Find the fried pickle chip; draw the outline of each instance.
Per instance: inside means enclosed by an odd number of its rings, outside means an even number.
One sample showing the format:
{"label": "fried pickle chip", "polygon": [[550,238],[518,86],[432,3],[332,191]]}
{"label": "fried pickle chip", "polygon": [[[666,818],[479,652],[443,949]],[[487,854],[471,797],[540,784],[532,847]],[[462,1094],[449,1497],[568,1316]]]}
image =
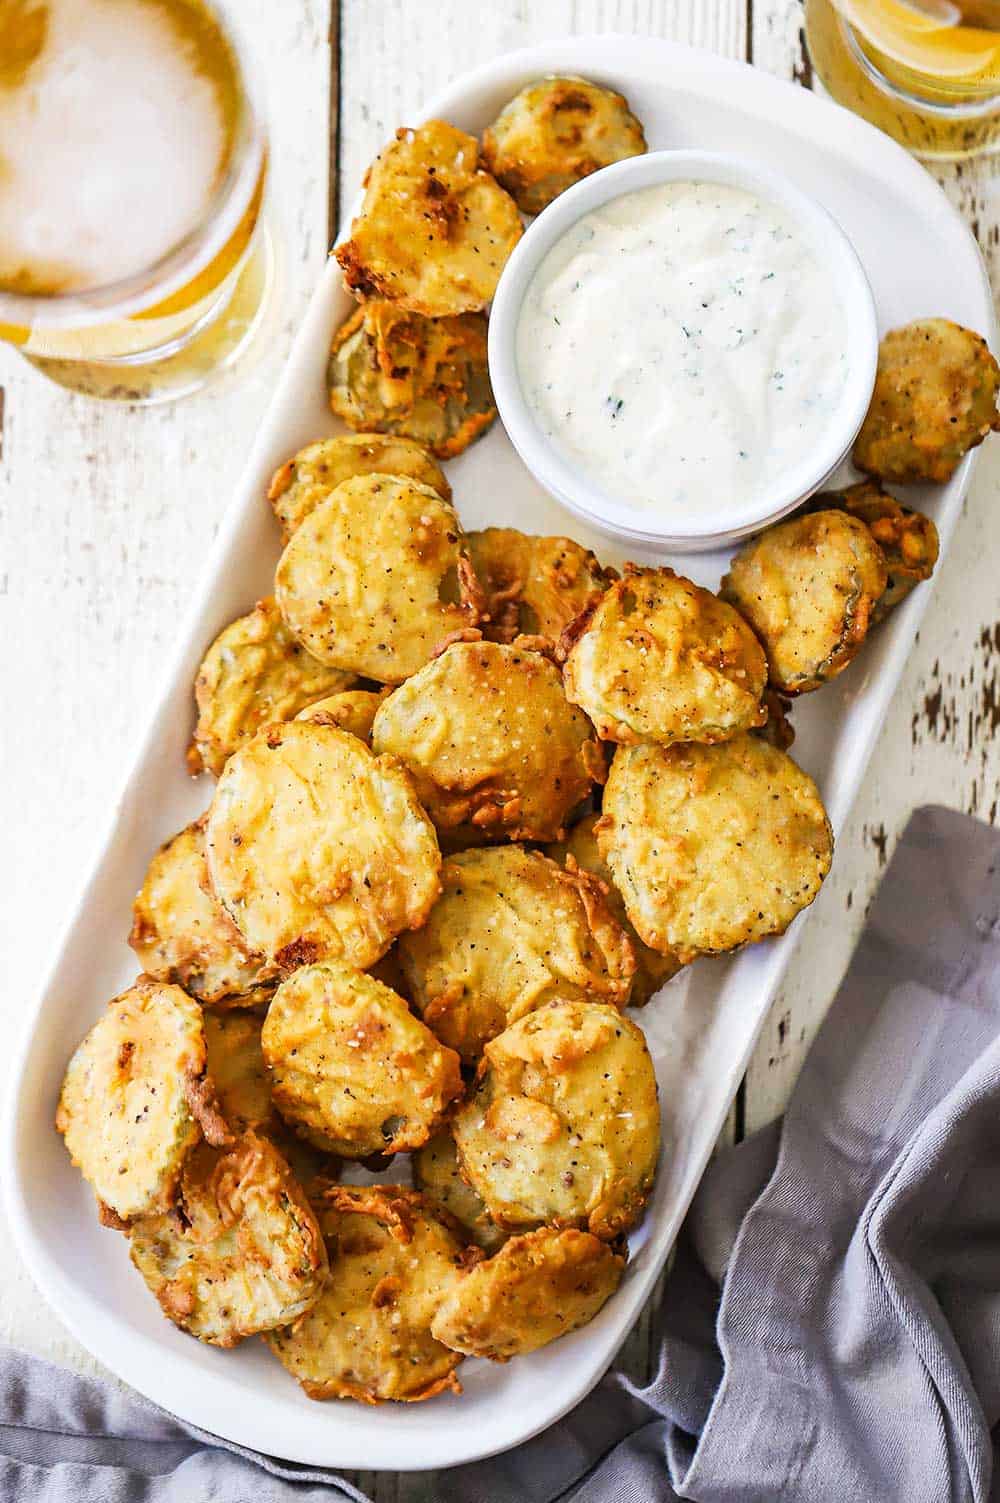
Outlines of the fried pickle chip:
{"label": "fried pickle chip", "polygon": [[623,1008],[629,998],[635,967],[632,945],[612,913],[600,882],[586,871],[567,871],[541,854],[514,845],[469,850],[446,859],[442,871],[443,890],[424,927],[400,939],[399,950],[416,1008],[436,1035],[471,1063],[478,1059],[486,1042],[520,1017],[555,997],[601,1000]]}
{"label": "fried pickle chip", "polygon": [[354,735],[369,745],[375,716],[389,689],[379,691],[359,690],[347,690],[319,701],[300,712],[296,719],[337,727]]}
{"label": "fried pickle chip", "polygon": [[872,624],[880,622],[904,599],[916,585],[930,577],[939,556],[939,540],[936,525],[930,517],[903,505],[875,481],[867,480],[838,492],[826,492],[814,498],[812,506],[818,510],[840,508],[865,523],[884,555],[888,578],[886,589],[875,604],[872,613]]}
{"label": "fried pickle chip", "polygon": [[419,797],[440,832],[447,833],[453,845],[473,843],[477,839],[556,840],[570,812],[605,775],[604,758],[585,714],[567,702],[558,669],[540,653],[513,645],[457,641],[392,693],[377,712],[372,738],[376,751],[395,753],[412,772]]}
{"label": "fried pickle chip", "polygon": [[594,827],[599,817],[595,812],[585,816],[574,825],[562,841],[549,845],[545,852],[552,860],[576,870],[591,874],[604,884],[604,896],[608,907],[631,942],[636,962],[636,969],[628,1001],[630,1006],[641,1007],[670,979],[681,969],[681,961],[673,953],[661,954],[649,948],[640,939],[627,915],[624,900],[616,887],[610,870],[600,852]]}
{"label": "fried pickle chip", "polygon": [[602,738],[622,743],[650,740],[664,742],[716,742],[763,723],[767,717],[760,701],[768,674],[763,652],[749,627],[734,609],[707,590],[665,568],[639,568],[627,564],[624,577],[611,586],[592,611],[569,628],[562,641],[566,656],[564,678],[567,698],[585,709]]}
{"label": "fried pickle chip", "polygon": [[481,1198],[463,1178],[453,1137],[449,1129],[445,1127],[412,1155],[411,1166],[415,1185],[431,1201],[442,1207],[459,1224],[474,1243],[488,1253],[496,1251],[509,1235],[492,1221]]}
{"label": "fried pickle chip", "polygon": [[294,1321],[319,1297],[327,1267],[325,1246],[314,1214],[284,1158],[269,1140],[248,1130],[226,1151],[200,1144],[185,1163],[176,1209],[135,1223],[130,1236],[131,1258],[169,1320],[201,1341],[230,1348],[249,1336]]}
{"label": "fried pickle chip", "polygon": [[433,489],[446,501],[451,501],[451,488],[440,467],[426,449],[409,438],[362,432],[319,441],[305,447],[275,471],[267,493],[286,542],[301,523],[329,493],[345,480],[373,473],[410,478]]}
{"label": "fried pickle chip", "polygon": [[556,643],[566,627],[603,594],[614,575],[604,570],[592,552],[568,538],[533,536],[508,528],[490,528],[467,535],[467,544],[475,571],[485,596],[485,609],[489,622],[483,634],[491,640],[511,643],[521,634],[545,637]]}
{"label": "fried pickle chip", "polygon": [[409,777],[394,758],[374,756],[358,738],[334,727],[298,721],[265,729],[230,759],[217,786],[205,831],[211,886],[250,945],[284,971],[324,958],[362,967],[374,964],[403,930],[423,923],[439,891],[440,855],[432,826],[418,803]]}
{"label": "fried pickle chip", "polygon": [[302,522],[282,554],[276,573],[277,602],[291,632],[314,656],[346,672],[362,674],[383,683],[398,683],[415,673],[449,635],[475,625],[480,615],[481,595],[464,549],[462,531],[453,507],[430,488],[408,480],[374,474],[344,482]]}
{"label": "fried pickle chip", "polygon": [[444,1298],[431,1325],[432,1334],[450,1349],[501,1362],[528,1353],[589,1323],[620,1286],[626,1260],[605,1242],[582,1230],[544,1227],[512,1238],[493,1256],[469,1269]]}
{"label": "fried pickle chip", "polygon": [[128,939],[147,974],[160,981],[176,983],[207,1007],[254,1007],[267,1000],[273,988],[273,978],[259,956],[249,950],[235,924],[211,893],[205,851],[204,818],[191,824],[161,846],[151,862],[133,906],[133,925]]}
{"label": "fried pickle chip", "polygon": [[104,1014],[82,1041],[68,1063],[55,1121],[73,1161],[114,1220],[123,1222],[170,1207],[186,1157],[204,1133],[215,1141],[225,1141],[227,1131],[215,1112],[206,1072],[206,1047],[201,1006],[179,988],[141,976],[133,986],[110,1002]]}
{"label": "fried pickle chip", "polygon": [[208,649],[197,674],[194,691],[199,715],[187,761],[193,774],[206,769],[219,776],[228,757],[266,724],[291,719],[302,707],[351,685],[354,675],[314,658],[287,628],[273,599],[260,600],[253,611],[228,625]]}
{"label": "fried pickle chip", "polygon": [[372,302],[357,309],[334,334],[327,372],[330,409],[353,429],[406,437],[426,447],[439,459],[453,458],[464,451],[495,420],[496,409],[488,373],[486,317],[477,313],[432,319],[400,310],[387,302]]}
{"label": "fried pickle chip", "polygon": [[645,153],[647,148],[642,126],[629,109],[623,95],[575,76],[543,78],[523,88],[505,107],[483,136],[483,155],[486,165],[524,213],[536,215],[564,190],[594,172],[617,161]]}
{"label": "fried pickle chip", "polygon": [[643,746],[620,748],[613,761],[597,831],[600,849],[625,900],[628,915],[642,940],[654,949],[688,960],[697,955],[724,952],[784,931],[799,910],[812,903],[832,862],[833,838],[821,799],[813,781],[786,754],[750,733],[718,746]]}
{"label": "fried pickle chip", "polygon": [[462,1391],[454,1372],[462,1357],[433,1338],[430,1329],[435,1312],[468,1260],[468,1253],[451,1229],[419,1193],[397,1185],[331,1186],[314,1202],[329,1254],[329,1275],[319,1299],[297,1322],[264,1338],[276,1356],[312,1399],[351,1398],[371,1404],[392,1400],[412,1402],[427,1399],[444,1390]]}
{"label": "fried pickle chip", "polygon": [[362,210],[352,224],[350,238],[334,250],[348,289],[362,299],[379,298],[432,318],[484,309],[492,298],[505,262],[523,232],[517,207],[507,192],[480,166],[477,140],[444,121],[432,120],[416,128],[401,128],[368,168]]}
{"label": "fried pickle chip", "polygon": [[811,511],[768,528],[746,543],[733,559],[720,587],[720,594],[748,620],[764,647],[771,685],[781,693],[794,695],[817,689],[844,670],[861,649],[872,623],[874,611],[887,585],[885,556],[864,522],[842,510]]}
{"label": "fried pickle chip", "polygon": [[458,1055],[442,1045],[428,1027],[412,1014],[401,997],[370,975],[327,963],[302,967],[279,987],[268,1011],[261,1041],[271,1074],[274,1101],[284,1116],[311,1142],[343,1157],[356,1158],[415,1149],[428,1140],[463,1087]]}
{"label": "fried pickle chip", "polygon": [[638,1220],[653,1183],[659,1148],[660,1124],[655,1075],[644,1034],[629,1018],[604,1003],[557,1000],[524,1016],[486,1046],[473,1089],[452,1120],[462,1170],[498,1224],[514,1229],[546,1223],[580,1227],[603,1239],[614,1239]]}
{"label": "fried pickle chip", "polygon": [[1000,368],[982,337],[944,318],[919,320],[886,334],[880,343],[877,375],[872,401],[853,449],[853,461],[861,471],[894,482],[947,481],[964,455],[1000,426],[996,397],[1000,388]]}

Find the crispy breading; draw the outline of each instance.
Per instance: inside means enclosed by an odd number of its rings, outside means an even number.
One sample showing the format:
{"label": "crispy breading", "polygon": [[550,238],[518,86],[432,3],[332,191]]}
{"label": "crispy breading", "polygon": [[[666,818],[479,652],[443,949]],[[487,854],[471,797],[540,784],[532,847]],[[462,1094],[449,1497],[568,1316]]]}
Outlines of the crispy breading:
{"label": "crispy breading", "polygon": [[213,889],[249,944],[284,972],[315,960],[332,959],[363,968],[376,962],[402,930],[422,924],[439,892],[440,855],[433,827],[417,801],[410,777],[393,757],[375,757],[359,739],[335,727],[297,721],[263,731],[230,759],[219,782],[206,824],[207,860]]}
{"label": "crispy breading", "polygon": [[473,1090],[454,1116],[453,1129],[462,1169],[498,1225],[517,1229],[545,1223],[584,1228],[600,1238],[614,1239],[638,1220],[653,1183],[659,1148],[660,1123],[655,1075],[644,1035],[630,1019],[605,1003],[555,1001],[528,1014],[486,1045]]}
{"label": "crispy breading", "polygon": [[545,1227],[510,1239],[495,1255],[469,1269],[444,1298],[432,1322],[432,1334],[445,1345],[464,1354],[504,1362],[537,1349],[589,1323],[618,1288],[625,1269],[625,1257],[586,1231]]}
{"label": "crispy breading", "polygon": [[939,556],[939,540],[936,525],[931,518],[902,504],[873,480],[867,480],[837,492],[825,492],[812,499],[811,507],[818,510],[840,508],[864,522],[884,555],[888,581],[872,612],[872,624],[880,623],[917,585],[930,577]]}
{"label": "crispy breading", "polygon": [[444,121],[433,120],[415,128],[400,128],[367,169],[363,207],[351,226],[351,237],[334,250],[348,289],[363,299],[381,298],[432,318],[480,310],[491,301],[507,258],[523,232],[516,203],[480,165],[477,140]]}
{"label": "crispy breading", "polygon": [[484,635],[491,640],[512,643],[519,635],[537,635],[557,642],[565,628],[600,597],[615,575],[601,566],[593,552],[567,538],[528,535],[511,528],[490,528],[467,535],[467,546],[485,597],[485,609],[489,624],[484,627]]}
{"label": "crispy breading", "polygon": [[206,1130],[218,1141],[225,1138],[206,1078],[206,1046],[201,1007],[179,987],[140,977],[133,986],[113,1000],[70,1058],[62,1088],[55,1122],[74,1164],[91,1185],[100,1202],[122,1222],[170,1207],[186,1157]]}
{"label": "crispy breading", "polygon": [[331,410],[352,428],[405,437],[427,447],[439,460],[456,457],[490,426],[497,414],[488,372],[486,316],[476,313],[431,319],[382,301],[361,305],[334,334],[326,376]]}
{"label": "crispy breading", "polygon": [[176,1209],[133,1224],[130,1240],[131,1258],[170,1321],[209,1344],[230,1348],[247,1337],[296,1320],[319,1296],[327,1269],[326,1249],[314,1214],[284,1158],[267,1139],[248,1130],[232,1147],[221,1151],[204,1144],[195,1149],[185,1165]]}
{"label": "crispy breading", "polygon": [[568,629],[563,640],[566,697],[586,711],[602,738],[618,742],[716,742],[763,723],[767,715],[760,702],[768,673],[763,652],[749,627],[734,609],[707,590],[665,568],[640,568],[628,564],[623,578],[611,586],[590,613]]}
{"label": "crispy breading", "polygon": [[446,859],[442,869],[442,893],[423,927],[401,938],[398,949],[416,1007],[432,1030],[467,1061],[477,1061],[486,1042],[513,1022],[554,997],[601,1000],[623,1008],[629,999],[636,964],[631,942],[612,913],[600,881],[585,871],[567,871],[541,854],[514,845],[466,851]]}
{"label": "crispy breading", "polygon": [[379,691],[363,690],[347,690],[319,701],[300,712],[296,719],[337,727],[354,735],[369,745],[375,716],[382,702],[389,692],[388,688]]}
{"label": "crispy breading", "polygon": [[860,470],[891,482],[947,481],[965,454],[1000,426],[997,397],[1000,386],[1000,367],[981,336],[941,317],[919,320],[885,334],[880,344],[877,375],[872,401],[853,450],[853,460]]}
{"label": "crispy breading", "polygon": [[329,1272],[321,1297],[300,1320],[265,1337],[272,1351],[312,1399],[351,1398],[371,1404],[392,1400],[415,1402],[445,1391],[462,1392],[454,1371],[462,1358],[431,1337],[430,1328],[436,1309],[468,1260],[468,1253],[446,1222],[419,1193],[397,1185],[331,1186],[313,1201],[328,1248]]}
{"label": "crispy breading", "polygon": [[453,507],[430,488],[408,480],[373,474],[344,482],[302,522],[282,554],[276,573],[277,602],[290,630],[317,658],[347,672],[361,674],[383,683],[398,683],[416,672],[450,633],[478,622],[482,597],[465,551],[462,530]]}
{"label": "crispy breading", "polygon": [[455,1143],[450,1129],[445,1127],[412,1155],[411,1166],[415,1185],[431,1201],[440,1206],[459,1223],[474,1243],[488,1253],[496,1251],[509,1235],[492,1221],[481,1198],[462,1176]]}
{"label": "crispy breading", "polygon": [[411,478],[434,489],[446,501],[451,501],[451,488],[439,465],[426,449],[409,438],[362,432],[314,442],[299,451],[274,472],[267,494],[286,543],[301,523],[329,493],[345,480],[372,473]]}
{"label": "crispy breading", "polygon": [[328,963],[301,967],[277,989],[265,1020],[261,1042],[271,1076],[274,1102],[285,1118],[309,1141],[340,1156],[357,1159],[419,1148],[437,1130],[449,1105],[463,1092],[459,1056],[443,1045],[395,992],[370,975]]}
{"label": "crispy breading", "polygon": [[457,641],[390,695],[378,711],[372,736],[375,749],[399,756],[413,774],[419,798],[440,832],[446,833],[453,848],[487,838],[546,840],[558,838],[570,812],[605,775],[604,757],[585,714],[567,702],[558,670],[545,656],[523,647],[480,641]]}
{"label": "crispy breading", "polygon": [[219,776],[228,757],[266,724],[291,719],[302,707],[351,685],[354,675],[317,660],[288,630],[272,597],[258,602],[252,611],[226,626],[207,651],[196,676],[195,689],[198,717],[187,763],[194,774],[206,769]]}
{"label": "crispy breading", "polygon": [[814,900],[832,860],[833,838],[819,793],[812,780],[785,754],[751,733],[716,746],[640,746],[619,748],[612,765],[597,831],[600,849],[625,900],[628,915],[644,943],[688,960],[699,954],[721,953],[784,931],[796,914]]}
{"label": "crispy breading", "polygon": [[746,543],[732,560],[719,593],[748,620],[764,647],[770,684],[781,693],[794,695],[815,690],[844,670],[863,645],[888,579],[884,554],[864,522],[842,510],[810,511],[768,528]]}
{"label": "crispy breading", "polygon": [[200,818],[166,842],[154,856],[133,906],[133,925],[128,939],[146,973],[158,980],[177,984],[207,1007],[230,1008],[255,1007],[269,998],[275,980],[263,958],[249,950],[235,924],[211,892],[205,853],[204,818]]}
{"label": "crispy breading", "polygon": [[571,75],[544,78],[524,87],[504,108],[483,136],[483,155],[486,165],[524,213],[536,215],[564,190],[594,172],[617,161],[645,153],[647,148],[642,126],[629,109],[626,98],[612,90]]}
{"label": "crispy breading", "polygon": [[661,954],[651,949],[642,942],[627,915],[624,900],[600,851],[594,828],[599,816],[596,812],[585,816],[570,829],[564,839],[546,847],[546,855],[560,864],[590,873],[604,884],[604,897],[609,908],[631,942],[636,962],[636,969],[628,1001],[630,1006],[641,1007],[670,979],[681,969],[681,961],[673,953]]}

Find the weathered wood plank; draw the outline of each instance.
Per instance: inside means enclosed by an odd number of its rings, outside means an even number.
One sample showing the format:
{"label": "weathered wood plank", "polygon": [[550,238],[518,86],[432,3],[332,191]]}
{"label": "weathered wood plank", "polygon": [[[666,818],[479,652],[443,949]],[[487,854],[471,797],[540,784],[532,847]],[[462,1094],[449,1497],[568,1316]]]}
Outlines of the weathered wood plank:
{"label": "weathered wood plank", "polygon": [[789,78],[807,87],[812,84],[812,71],[805,44],[802,0],[753,0],[750,33],[751,56],[755,65],[779,76]]}
{"label": "weathered wood plank", "polygon": [[336,237],[339,210],[341,109],[341,93],[340,74],[342,41],[340,0],[329,0],[329,17],[327,35],[327,43],[329,62],[329,81],[327,97],[328,134],[327,139],[327,242],[331,247]]}
{"label": "weathered wood plank", "polygon": [[935,165],[933,174],[951,201],[969,225],[976,237],[984,257],[993,288],[1000,289],[1000,184],[1000,161],[994,156],[985,156],[965,163]]}

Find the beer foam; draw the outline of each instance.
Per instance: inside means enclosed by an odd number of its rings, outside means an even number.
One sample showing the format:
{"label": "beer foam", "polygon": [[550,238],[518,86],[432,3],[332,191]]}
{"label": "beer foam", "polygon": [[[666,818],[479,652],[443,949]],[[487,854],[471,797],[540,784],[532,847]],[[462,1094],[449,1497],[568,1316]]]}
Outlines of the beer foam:
{"label": "beer foam", "polygon": [[169,0],[43,0],[35,9],[48,13],[43,45],[20,77],[0,80],[0,288],[46,293],[76,292],[113,283],[147,269],[185,238],[205,217],[229,149],[221,86],[204,68],[194,37],[185,34],[182,11],[190,21],[192,9]]}

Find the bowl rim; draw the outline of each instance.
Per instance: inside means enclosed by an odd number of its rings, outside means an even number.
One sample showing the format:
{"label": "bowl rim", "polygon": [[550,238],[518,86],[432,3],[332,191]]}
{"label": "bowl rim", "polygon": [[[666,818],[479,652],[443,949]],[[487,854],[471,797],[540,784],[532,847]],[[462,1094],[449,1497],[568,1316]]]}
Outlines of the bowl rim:
{"label": "bowl rim", "polygon": [[[625,159],[588,176],[561,194],[530,223],[504,267],[490,311],[488,346],[490,376],[499,416],[516,451],[541,485],[571,511],[602,530],[628,540],[681,548],[716,547],[744,536],[789,513],[823,485],[849,453],[870,405],[877,367],[878,329],[874,297],[865,271],[849,237],[826,208],[782,174],[738,154],[685,148],[663,150]],[[639,508],[616,499],[595,483],[542,432],[522,391],[517,360],[517,330],[524,299],[542,259],[580,218],[619,197],[661,184],[688,180],[713,182],[744,189],[784,208],[802,229],[813,252],[829,270],[847,323],[848,373],[839,405],[822,440],[753,505],[737,502],[717,508],[712,515],[664,518],[664,527],[655,527],[656,507]]]}

